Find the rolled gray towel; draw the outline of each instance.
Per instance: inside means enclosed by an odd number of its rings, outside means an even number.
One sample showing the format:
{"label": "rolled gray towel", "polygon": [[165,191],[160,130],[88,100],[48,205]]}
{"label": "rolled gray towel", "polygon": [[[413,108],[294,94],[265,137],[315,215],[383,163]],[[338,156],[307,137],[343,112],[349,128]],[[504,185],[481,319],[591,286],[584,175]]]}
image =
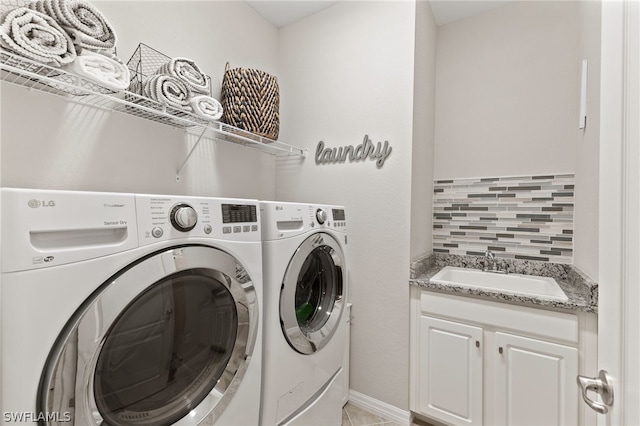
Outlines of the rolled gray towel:
{"label": "rolled gray towel", "polygon": [[194,61],[187,58],[177,57],[178,58],[173,58],[162,66],[156,71],[156,74],[167,74],[179,78],[185,82],[193,92],[198,94],[209,95],[211,94],[210,78],[202,72],[198,66]]}
{"label": "rolled gray towel", "polygon": [[25,7],[20,7],[9,11],[3,18],[0,27],[0,45],[14,52],[19,55],[48,65],[61,66],[73,62],[77,56],[73,41],[64,29],[50,16]]}
{"label": "rolled gray towel", "polygon": [[146,79],[143,83],[143,89],[144,95],[156,101],[166,105],[186,111],[192,112],[190,104],[192,94],[188,86],[182,80],[172,76],[163,74],[155,74]]}
{"label": "rolled gray towel", "polygon": [[116,43],[116,36],[111,26],[102,13],[94,5],[82,0],[38,0],[28,5],[29,7],[42,13],[49,15],[59,23],[71,36],[75,44],[91,50],[101,50],[114,48]]}

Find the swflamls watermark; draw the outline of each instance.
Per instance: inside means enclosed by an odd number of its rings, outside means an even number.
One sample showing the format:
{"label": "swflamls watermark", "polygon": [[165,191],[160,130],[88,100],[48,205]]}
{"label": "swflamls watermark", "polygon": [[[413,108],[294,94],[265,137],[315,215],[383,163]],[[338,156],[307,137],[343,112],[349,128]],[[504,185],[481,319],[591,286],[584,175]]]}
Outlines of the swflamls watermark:
{"label": "swflamls watermark", "polygon": [[41,422],[56,422],[60,423],[71,422],[72,418],[70,412],[3,412],[3,421],[6,423]]}

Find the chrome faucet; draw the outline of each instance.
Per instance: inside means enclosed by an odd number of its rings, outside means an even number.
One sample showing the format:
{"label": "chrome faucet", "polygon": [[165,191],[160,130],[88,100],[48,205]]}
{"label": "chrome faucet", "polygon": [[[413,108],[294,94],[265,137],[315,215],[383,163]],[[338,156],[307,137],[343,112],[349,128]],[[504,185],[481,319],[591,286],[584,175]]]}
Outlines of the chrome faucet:
{"label": "chrome faucet", "polygon": [[[498,271],[496,259],[494,254],[491,250],[487,249],[484,255],[485,260],[484,267],[484,271]],[[491,269],[489,269],[489,265],[492,265]]]}
{"label": "chrome faucet", "polygon": [[[488,272],[503,274],[508,274],[508,269],[500,270],[499,268],[498,261],[495,256],[495,255],[491,250],[487,249],[484,255],[484,266],[483,271]],[[491,265],[491,267],[488,266]]]}

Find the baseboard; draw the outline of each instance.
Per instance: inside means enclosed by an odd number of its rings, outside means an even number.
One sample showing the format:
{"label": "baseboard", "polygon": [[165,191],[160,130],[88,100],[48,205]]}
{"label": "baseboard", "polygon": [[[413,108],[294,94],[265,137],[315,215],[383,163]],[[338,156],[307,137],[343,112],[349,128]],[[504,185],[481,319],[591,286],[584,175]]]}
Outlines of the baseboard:
{"label": "baseboard", "polygon": [[353,390],[349,390],[349,403],[391,421],[404,425],[410,425],[411,419],[411,415],[409,411],[406,411]]}

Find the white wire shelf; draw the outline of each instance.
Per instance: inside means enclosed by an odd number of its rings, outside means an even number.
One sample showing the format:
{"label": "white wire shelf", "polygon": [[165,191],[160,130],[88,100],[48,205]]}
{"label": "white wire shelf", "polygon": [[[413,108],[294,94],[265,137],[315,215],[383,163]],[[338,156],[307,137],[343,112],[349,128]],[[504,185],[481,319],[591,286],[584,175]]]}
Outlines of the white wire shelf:
{"label": "white wire shelf", "polygon": [[173,108],[132,92],[127,91],[115,92],[92,81],[71,73],[30,60],[0,48],[0,60],[1,80],[22,87],[63,97],[69,101],[117,112],[153,121],[176,128],[182,129],[189,134],[198,135],[198,140],[178,171],[178,177],[192,152],[203,137],[241,145],[277,156],[292,155],[306,157],[306,150],[257,135],[217,121],[208,121],[192,113]]}

